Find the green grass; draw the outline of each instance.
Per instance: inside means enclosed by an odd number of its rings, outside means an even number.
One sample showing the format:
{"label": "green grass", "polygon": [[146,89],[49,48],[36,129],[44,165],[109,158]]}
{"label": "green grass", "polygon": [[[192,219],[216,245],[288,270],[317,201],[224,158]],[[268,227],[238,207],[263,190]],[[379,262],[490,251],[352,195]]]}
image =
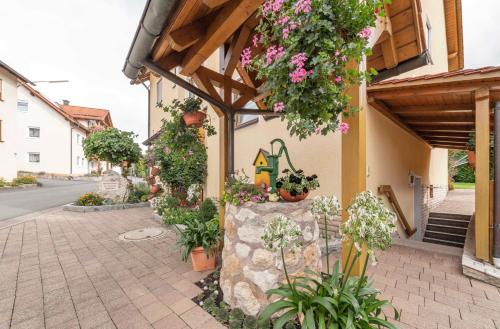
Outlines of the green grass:
{"label": "green grass", "polygon": [[470,183],[454,182],[453,185],[455,189],[475,189],[475,183]]}

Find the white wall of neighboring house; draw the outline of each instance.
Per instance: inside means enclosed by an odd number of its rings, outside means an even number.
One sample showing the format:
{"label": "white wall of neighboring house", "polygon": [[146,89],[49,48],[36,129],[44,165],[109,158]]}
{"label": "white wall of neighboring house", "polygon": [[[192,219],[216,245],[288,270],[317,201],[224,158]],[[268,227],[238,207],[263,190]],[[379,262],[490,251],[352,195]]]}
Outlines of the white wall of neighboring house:
{"label": "white wall of neighboring house", "polygon": [[16,129],[15,120],[16,112],[12,109],[15,109],[17,105],[17,78],[4,69],[0,67],[1,92],[0,107],[1,134],[0,139],[0,178],[11,180],[17,176],[16,152]]}
{"label": "white wall of neighboring house", "polygon": [[[16,108],[17,146],[17,167],[19,171],[40,172],[59,174],[71,174],[70,158],[71,136],[72,129],[70,124],[63,116],[37,97],[31,95],[29,90],[22,86],[18,86],[18,101],[27,101],[28,104],[26,112]],[[29,133],[30,128],[39,129],[39,137],[30,137]],[[73,149],[75,155],[78,151],[78,146],[73,142],[74,149]],[[37,158],[32,154],[39,154],[39,162],[32,162]],[[30,154],[32,158],[30,161]]]}
{"label": "white wall of neighboring house", "polygon": [[73,127],[71,131],[72,133],[72,137],[71,141],[72,145],[72,163],[71,174],[76,175],[82,175],[90,173],[89,165],[89,161],[85,158],[83,150],[83,141],[86,137],[86,132],[82,129],[77,127]]}

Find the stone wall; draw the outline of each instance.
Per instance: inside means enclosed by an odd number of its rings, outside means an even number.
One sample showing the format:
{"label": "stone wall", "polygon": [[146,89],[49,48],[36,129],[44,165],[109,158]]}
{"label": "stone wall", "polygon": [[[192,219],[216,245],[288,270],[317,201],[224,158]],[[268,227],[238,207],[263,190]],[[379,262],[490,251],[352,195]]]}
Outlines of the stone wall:
{"label": "stone wall", "polygon": [[284,215],[299,224],[303,232],[302,245],[301,249],[296,253],[286,252],[285,259],[289,273],[293,276],[304,274],[304,269],[308,268],[314,271],[321,271],[321,259],[319,241],[319,226],[310,211],[311,204],[309,200],[296,203],[268,203],[258,204],[249,202],[239,207],[231,205],[226,206],[224,248],[222,254],[222,266],[220,284],[224,294],[224,301],[234,308],[241,308],[246,314],[255,315],[265,307],[269,302],[265,293],[269,289],[276,287],[285,280],[280,253],[270,251],[265,248],[261,239],[266,224],[279,215]]}

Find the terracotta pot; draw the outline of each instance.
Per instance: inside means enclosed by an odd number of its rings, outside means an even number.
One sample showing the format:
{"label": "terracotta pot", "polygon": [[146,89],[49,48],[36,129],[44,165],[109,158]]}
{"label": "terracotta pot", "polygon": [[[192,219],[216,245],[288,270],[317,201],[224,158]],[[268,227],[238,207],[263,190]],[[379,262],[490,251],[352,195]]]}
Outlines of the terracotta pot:
{"label": "terracotta pot", "polygon": [[206,116],[206,113],[205,113],[201,111],[197,111],[195,112],[185,112],[183,115],[183,119],[186,125],[186,126],[191,127],[189,126],[201,127]]}
{"label": "terracotta pot", "polygon": [[476,161],[476,156],[475,151],[468,150],[468,161],[470,166],[474,169],[475,169]]}
{"label": "terracotta pot", "polygon": [[159,185],[155,184],[154,186],[153,184],[150,188],[150,192],[153,194],[154,194],[158,193],[160,189]]}
{"label": "terracotta pot", "polygon": [[157,176],[160,172],[160,168],[156,167],[152,167],[151,170],[151,175],[153,176]]}
{"label": "terracotta pot", "polygon": [[295,196],[293,196],[287,191],[283,189],[278,189],[279,193],[282,199],[289,202],[296,202],[301,201],[307,198],[309,192],[300,194]]}
{"label": "terracotta pot", "polygon": [[191,251],[191,257],[193,270],[199,272],[207,270],[215,269],[216,263],[216,256],[215,252],[211,255],[207,257],[203,248],[204,247],[197,247]]}
{"label": "terracotta pot", "polygon": [[153,176],[149,176],[146,180],[149,185],[155,185],[156,181],[155,177]]}

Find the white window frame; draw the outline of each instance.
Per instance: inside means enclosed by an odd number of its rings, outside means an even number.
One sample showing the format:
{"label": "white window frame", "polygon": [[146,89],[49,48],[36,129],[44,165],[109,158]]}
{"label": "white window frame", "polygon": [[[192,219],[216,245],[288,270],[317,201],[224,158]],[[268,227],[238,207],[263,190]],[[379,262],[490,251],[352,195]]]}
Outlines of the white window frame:
{"label": "white window frame", "polygon": [[[41,157],[39,152],[28,152],[28,162],[31,164],[37,164],[41,163]],[[33,155],[37,155],[38,157],[38,161],[31,161],[31,156]]]}
{"label": "white window frame", "polygon": [[5,100],[3,98],[4,91],[3,93],[3,81],[4,80],[0,79],[0,101],[1,101]]}
{"label": "white window frame", "polygon": [[161,102],[163,98],[163,80],[161,77],[156,83],[156,102],[157,104]]}
{"label": "white window frame", "polygon": [[[29,104],[28,100],[21,100],[21,99],[17,101],[17,110],[20,112],[25,113],[29,111]],[[25,109],[21,110],[19,106],[20,106],[20,102],[23,105],[25,105]]]}
{"label": "white window frame", "polygon": [[[30,126],[28,128],[28,137],[31,138],[35,139],[40,138],[41,131],[40,127]],[[32,136],[31,133],[32,129],[37,129],[38,131],[38,136]]]}

